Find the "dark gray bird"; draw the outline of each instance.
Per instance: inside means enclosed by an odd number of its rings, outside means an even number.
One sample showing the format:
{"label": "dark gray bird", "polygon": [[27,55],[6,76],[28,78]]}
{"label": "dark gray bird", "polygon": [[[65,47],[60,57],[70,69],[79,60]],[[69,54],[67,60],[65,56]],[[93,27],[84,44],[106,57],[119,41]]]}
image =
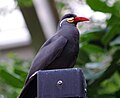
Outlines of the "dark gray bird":
{"label": "dark gray bird", "polygon": [[26,81],[25,85],[19,97],[20,98],[35,98],[37,95],[37,78],[37,74],[36,76],[37,71],[42,70],[56,69],[69,68],[73,67],[76,61],[79,49],[79,32],[76,26],[78,22],[89,21],[89,19],[84,17],[78,17],[74,14],[66,14],[66,15],[62,17],[58,26],[58,29],[54,36],[46,41],[40,49],[33,61],[27,78]]}

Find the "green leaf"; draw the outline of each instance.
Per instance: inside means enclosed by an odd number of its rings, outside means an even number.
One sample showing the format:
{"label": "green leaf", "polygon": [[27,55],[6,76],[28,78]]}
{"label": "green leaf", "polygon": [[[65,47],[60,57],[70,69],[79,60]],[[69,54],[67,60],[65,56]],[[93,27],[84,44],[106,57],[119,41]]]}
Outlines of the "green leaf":
{"label": "green leaf", "polygon": [[103,92],[101,89],[100,92],[101,93],[111,94],[119,90],[120,86],[120,76],[116,71],[111,78],[106,80],[101,83],[101,87],[105,88],[104,89]]}
{"label": "green leaf", "polygon": [[13,75],[5,70],[4,69],[0,69],[0,78],[9,85],[10,85],[16,88],[22,88],[23,84],[23,81],[20,80],[22,79],[20,79],[14,75]]}
{"label": "green leaf", "polygon": [[98,29],[100,30],[94,30],[87,32],[86,32],[82,34],[81,34],[80,38],[80,42],[88,42],[94,40],[101,40],[101,39],[105,33],[106,32],[105,28],[104,30]]}
{"label": "green leaf", "polygon": [[116,97],[114,98],[120,98],[120,88],[119,90],[115,92]]}
{"label": "green leaf", "polygon": [[113,14],[109,20],[107,20],[107,24],[108,28],[110,25],[110,27],[116,25],[120,25],[120,20],[119,22],[120,18],[120,17],[118,17],[114,15]]}
{"label": "green leaf", "polygon": [[66,5],[62,2],[56,2],[56,6],[58,10],[63,9],[65,6]]}
{"label": "green leaf", "polygon": [[114,9],[112,8],[114,7],[110,7],[106,4],[107,3],[100,0],[86,0],[87,4],[94,10],[96,11],[100,11],[106,13],[112,13]]}
{"label": "green leaf", "polygon": [[16,0],[18,1],[18,5],[21,6],[32,6],[33,5],[32,0]]}
{"label": "green leaf", "polygon": [[110,43],[111,46],[118,45],[120,45],[120,37],[119,35],[116,39],[111,42]]}
{"label": "green leaf", "polygon": [[91,63],[87,63],[86,66],[87,68],[92,69],[102,69],[103,66],[105,66],[105,64],[101,62],[89,62]]}
{"label": "green leaf", "polygon": [[84,50],[80,49],[79,50],[78,59],[77,57],[76,65],[80,66],[80,67],[85,65],[86,63],[90,61],[89,56]]}
{"label": "green leaf", "polygon": [[91,70],[86,68],[87,69],[83,69],[84,74],[86,79],[92,81],[96,80],[97,79],[103,74],[104,70],[101,71],[96,73]]}
{"label": "green leaf", "polygon": [[100,94],[96,97],[99,98],[117,98],[113,95],[115,94]]}
{"label": "green leaf", "polygon": [[119,25],[116,25],[112,27],[109,32],[108,32],[104,35],[102,39],[102,43],[105,45],[109,44],[109,43],[114,37],[120,33],[120,31],[119,33],[120,29]]}
{"label": "green leaf", "polygon": [[120,0],[116,0],[116,1],[113,6],[114,8],[114,13],[113,14],[118,17],[120,18]]}
{"label": "green leaf", "polygon": [[85,77],[87,80],[91,80],[93,77],[94,73],[89,69],[85,68],[84,70],[83,68],[83,72],[85,76]]}
{"label": "green leaf", "polygon": [[100,77],[94,81],[91,85],[91,87],[95,87],[100,85],[104,80],[108,79],[118,70],[119,66],[119,64],[117,64],[118,59],[119,61],[120,55],[120,51],[118,48],[118,51],[117,49],[113,55],[113,59],[110,65],[101,76],[102,77]]}
{"label": "green leaf", "polygon": [[118,48],[114,53],[112,56],[113,57],[113,61],[112,62],[117,64],[120,59],[120,48]]}
{"label": "green leaf", "polygon": [[22,69],[18,66],[15,66],[14,68],[14,72],[22,78],[25,79],[27,75],[27,72]]}
{"label": "green leaf", "polygon": [[103,53],[104,51],[102,48],[96,45],[90,44],[84,44],[81,46],[81,50],[82,49],[88,53],[90,54],[93,53]]}

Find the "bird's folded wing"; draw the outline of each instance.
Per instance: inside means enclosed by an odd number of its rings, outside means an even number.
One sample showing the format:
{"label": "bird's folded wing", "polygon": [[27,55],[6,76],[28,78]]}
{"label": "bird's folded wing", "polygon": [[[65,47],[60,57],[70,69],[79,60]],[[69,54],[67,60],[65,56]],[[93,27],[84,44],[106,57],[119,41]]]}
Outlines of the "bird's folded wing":
{"label": "bird's folded wing", "polygon": [[68,40],[64,37],[62,36],[56,36],[51,39],[47,41],[49,42],[44,44],[38,53],[33,61],[32,65],[30,69],[30,71],[28,77],[28,78],[32,76],[32,73],[33,75],[36,71],[41,70],[45,68],[51,63],[58,57],[59,57],[67,43]]}

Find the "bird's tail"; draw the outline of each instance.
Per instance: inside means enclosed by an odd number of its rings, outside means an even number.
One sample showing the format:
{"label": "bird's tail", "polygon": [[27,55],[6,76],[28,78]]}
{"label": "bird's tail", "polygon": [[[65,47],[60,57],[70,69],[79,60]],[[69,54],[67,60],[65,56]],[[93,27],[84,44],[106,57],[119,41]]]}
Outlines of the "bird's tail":
{"label": "bird's tail", "polygon": [[29,79],[25,85],[19,97],[17,98],[35,98],[37,95],[37,75],[35,75],[35,76]]}

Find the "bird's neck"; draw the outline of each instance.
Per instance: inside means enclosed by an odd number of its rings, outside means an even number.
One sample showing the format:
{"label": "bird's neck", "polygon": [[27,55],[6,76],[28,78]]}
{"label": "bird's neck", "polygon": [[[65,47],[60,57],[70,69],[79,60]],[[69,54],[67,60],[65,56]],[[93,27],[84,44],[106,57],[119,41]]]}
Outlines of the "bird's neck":
{"label": "bird's neck", "polygon": [[76,26],[70,25],[62,25],[61,29],[60,27],[58,31],[59,35],[61,35],[65,37],[69,40],[73,40],[71,39],[75,40],[73,39],[79,39],[79,32]]}
{"label": "bird's neck", "polygon": [[73,26],[71,27],[76,27],[77,24],[73,23],[63,22],[62,23],[60,22],[58,26],[58,27],[57,31],[58,30],[62,28],[70,27]]}

